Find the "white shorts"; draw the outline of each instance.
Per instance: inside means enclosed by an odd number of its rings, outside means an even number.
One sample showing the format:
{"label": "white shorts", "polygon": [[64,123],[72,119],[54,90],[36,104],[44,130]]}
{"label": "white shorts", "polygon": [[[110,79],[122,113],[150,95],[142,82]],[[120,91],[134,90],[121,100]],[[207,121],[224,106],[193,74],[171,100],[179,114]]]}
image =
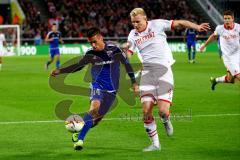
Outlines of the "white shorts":
{"label": "white shorts", "polygon": [[158,65],[144,67],[141,77],[140,86],[139,88],[140,90],[141,101],[142,103],[146,101],[151,101],[155,103],[158,100],[166,101],[167,102],[172,103],[173,92],[174,84],[173,75],[172,71],[171,66],[168,67],[163,65],[157,64]]}
{"label": "white shorts", "polygon": [[223,56],[222,56],[224,64],[227,69],[231,74],[233,76],[239,75],[240,73],[240,51],[236,52],[235,54],[229,55],[223,54]]}
{"label": "white shorts", "polygon": [[240,61],[239,63],[235,62],[224,61],[224,64],[227,69],[231,74],[233,76],[239,75],[240,73]]}
{"label": "white shorts", "polygon": [[5,49],[0,48],[0,56],[3,56],[5,51],[3,50]]}

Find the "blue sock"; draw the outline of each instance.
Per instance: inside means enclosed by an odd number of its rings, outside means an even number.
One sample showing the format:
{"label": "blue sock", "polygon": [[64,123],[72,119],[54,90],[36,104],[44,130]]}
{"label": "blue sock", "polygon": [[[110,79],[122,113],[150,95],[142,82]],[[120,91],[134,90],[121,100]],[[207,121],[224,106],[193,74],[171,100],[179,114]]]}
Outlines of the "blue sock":
{"label": "blue sock", "polygon": [[56,68],[59,69],[60,67],[60,60],[57,60],[56,63]]}
{"label": "blue sock", "polygon": [[190,62],[191,58],[191,49],[188,49],[188,59]]}
{"label": "blue sock", "polygon": [[192,54],[193,54],[192,59],[195,60],[195,49]]}
{"label": "blue sock", "polygon": [[85,136],[89,130],[92,126],[93,124],[93,120],[92,116],[88,113],[86,113],[83,119],[85,123],[85,124],[80,133],[78,137],[78,140],[84,140]]}

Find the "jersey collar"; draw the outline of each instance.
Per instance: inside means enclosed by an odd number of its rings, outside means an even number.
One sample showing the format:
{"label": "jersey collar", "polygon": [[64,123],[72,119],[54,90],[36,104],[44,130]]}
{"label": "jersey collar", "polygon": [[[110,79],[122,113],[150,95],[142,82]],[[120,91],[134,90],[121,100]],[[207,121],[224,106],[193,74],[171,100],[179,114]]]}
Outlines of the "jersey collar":
{"label": "jersey collar", "polygon": [[228,30],[232,30],[234,28],[235,24],[234,22],[232,26],[232,27],[227,28],[227,27],[224,23],[224,28]]}

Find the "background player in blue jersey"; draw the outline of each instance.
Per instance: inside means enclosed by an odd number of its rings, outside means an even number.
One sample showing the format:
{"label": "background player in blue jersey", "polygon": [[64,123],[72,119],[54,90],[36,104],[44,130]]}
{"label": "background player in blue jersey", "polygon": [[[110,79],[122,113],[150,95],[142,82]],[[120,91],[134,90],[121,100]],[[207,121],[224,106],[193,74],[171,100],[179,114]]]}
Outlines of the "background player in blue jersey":
{"label": "background player in blue jersey", "polygon": [[45,39],[46,42],[49,42],[49,48],[50,58],[46,63],[45,68],[48,69],[48,66],[54,61],[54,57],[56,60],[56,68],[59,68],[60,66],[60,57],[59,42],[63,43],[63,41],[61,37],[61,31],[60,33],[57,29],[57,27],[55,23],[52,26],[52,30],[48,33]]}
{"label": "background player in blue jersey", "polygon": [[186,38],[188,53],[188,57],[189,63],[195,63],[196,46],[196,43],[197,31],[193,29],[186,29]]}
{"label": "background player in blue jersey", "polygon": [[54,70],[52,73],[53,77],[59,74],[75,72],[82,69],[86,64],[91,63],[92,65],[91,72],[92,80],[91,84],[90,107],[89,112],[86,113],[83,118],[85,124],[80,133],[73,134],[74,148],[76,150],[81,150],[83,146],[83,143],[85,136],[91,127],[95,126],[103,117],[109,110],[115,99],[117,91],[119,87],[120,69],[120,63],[124,64],[127,72],[131,80],[134,92],[138,92],[138,86],[136,82],[133,70],[126,57],[124,53],[115,45],[111,43],[107,43],[103,41],[103,38],[98,28],[90,28],[87,33],[88,40],[92,47],[92,49],[88,50],[82,59],[77,63],[64,68]]}

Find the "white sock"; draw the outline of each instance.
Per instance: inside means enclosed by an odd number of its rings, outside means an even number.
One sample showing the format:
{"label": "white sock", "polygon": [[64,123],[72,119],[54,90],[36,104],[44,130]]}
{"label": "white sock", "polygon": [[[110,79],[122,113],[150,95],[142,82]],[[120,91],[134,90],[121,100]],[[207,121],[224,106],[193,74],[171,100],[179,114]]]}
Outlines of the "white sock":
{"label": "white sock", "polygon": [[153,122],[146,124],[148,123],[144,123],[144,128],[145,128],[148,135],[152,142],[154,146],[159,147],[159,145],[160,145],[157,131],[157,127],[155,121],[151,121]]}
{"label": "white sock", "polygon": [[224,83],[225,81],[225,79],[226,75],[225,75],[221,77],[217,77],[216,80],[217,83]]}

